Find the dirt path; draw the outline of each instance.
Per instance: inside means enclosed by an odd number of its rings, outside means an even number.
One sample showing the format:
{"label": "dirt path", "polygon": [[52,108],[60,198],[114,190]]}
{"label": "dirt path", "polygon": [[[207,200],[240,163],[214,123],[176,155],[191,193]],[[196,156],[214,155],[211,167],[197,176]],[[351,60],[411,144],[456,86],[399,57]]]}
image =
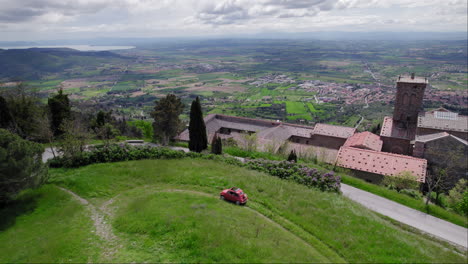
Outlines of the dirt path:
{"label": "dirt path", "polygon": [[112,227],[106,219],[104,214],[87,200],[81,197],[75,193],[67,189],[57,186],[61,190],[69,194],[76,200],[81,204],[87,208],[91,215],[90,216],[92,220],[97,234],[106,244],[102,247],[102,256],[106,259],[111,259],[112,257],[121,246],[118,237],[112,232]]}

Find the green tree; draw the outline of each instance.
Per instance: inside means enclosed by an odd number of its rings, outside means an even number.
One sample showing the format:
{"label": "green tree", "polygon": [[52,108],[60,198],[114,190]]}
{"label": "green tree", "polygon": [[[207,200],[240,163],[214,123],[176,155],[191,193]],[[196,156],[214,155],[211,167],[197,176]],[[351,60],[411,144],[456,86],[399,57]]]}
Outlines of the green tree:
{"label": "green tree", "polygon": [[0,129],[0,203],[4,204],[14,199],[19,192],[24,189],[37,187],[46,181],[47,177],[47,167],[42,161],[42,155],[44,148],[42,145],[22,139],[18,136],[4,129]]}
{"label": "green tree", "polygon": [[460,214],[468,215],[468,184],[467,180],[463,179],[460,179],[458,183],[456,184],[454,188],[449,191],[448,200],[450,207]]}
{"label": "green tree", "polygon": [[98,136],[99,138],[104,140],[105,144],[105,146],[109,146],[111,141],[112,140],[116,138],[116,137],[120,135],[119,131],[110,124],[108,122],[98,129]]}
{"label": "green tree", "polygon": [[211,147],[211,152],[214,154],[218,155],[222,154],[222,141],[218,134],[215,134],[212,140]]}
{"label": "green tree", "polygon": [[0,96],[0,128],[8,128],[10,125],[12,121],[12,120],[8,106],[7,102],[4,97]]}
{"label": "green tree", "polygon": [[112,120],[112,110],[108,111],[109,112],[105,112],[101,110],[97,113],[95,123],[95,127],[101,127],[107,123],[110,123]]}
{"label": "green tree", "polygon": [[86,122],[78,117],[76,117],[71,120],[67,120],[63,123],[61,128],[64,133],[61,137],[61,139],[59,142],[59,150],[65,158],[72,159],[79,157],[85,150],[87,144],[91,136],[86,125]]}
{"label": "green tree", "polygon": [[189,131],[189,148],[191,151],[200,152],[207,148],[207,142],[206,127],[204,122],[203,115],[200,102],[198,96],[195,98],[197,99],[192,102],[190,114]]}
{"label": "green tree", "polygon": [[45,109],[40,105],[39,98],[26,91],[26,87],[21,84],[14,89],[8,92],[5,96],[11,119],[9,130],[17,134],[24,139],[37,139],[37,132],[39,125],[43,122],[42,117]]}
{"label": "green tree", "polygon": [[60,136],[65,132],[61,129],[64,121],[70,119],[71,115],[71,111],[70,102],[67,94],[64,94],[61,88],[56,95],[48,99],[48,106],[50,111],[51,117],[51,128],[54,133],[54,136]]}
{"label": "green tree", "polygon": [[165,97],[158,101],[156,101],[154,109],[151,114],[154,119],[153,125],[154,131],[154,140],[160,142],[164,145],[167,145],[172,138],[176,136],[179,130],[181,123],[179,116],[182,113],[184,106],[180,99],[173,94],[169,94]]}
{"label": "green tree", "polygon": [[133,121],[129,121],[130,127],[135,127],[141,130],[145,139],[149,139],[149,140],[153,139],[154,133],[152,123],[148,121],[140,120],[135,120]]}

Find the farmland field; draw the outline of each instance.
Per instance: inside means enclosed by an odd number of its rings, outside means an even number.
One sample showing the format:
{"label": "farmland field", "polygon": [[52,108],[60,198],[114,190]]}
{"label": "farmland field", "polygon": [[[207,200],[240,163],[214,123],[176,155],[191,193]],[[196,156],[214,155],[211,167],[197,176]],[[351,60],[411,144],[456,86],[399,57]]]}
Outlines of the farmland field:
{"label": "farmland field", "polygon": [[[24,79],[25,86],[36,92],[44,101],[61,86],[77,106],[84,103],[89,109],[114,106],[116,113],[150,119],[150,112],[155,100],[172,92],[180,97],[186,106],[182,116],[188,116],[189,106],[192,99],[199,95],[205,112],[276,120],[313,125],[317,122],[348,125],[353,124],[357,115],[365,117],[358,130],[369,130],[376,115],[390,115],[395,93],[394,84],[398,75],[413,72],[418,76],[427,77],[430,85],[427,90],[425,104],[431,108],[445,107],[467,115],[468,100],[466,95],[468,79],[466,59],[467,43],[462,41],[425,41],[421,42],[403,41],[396,42],[388,41],[330,41],[324,42],[312,40],[246,40],[192,41],[186,40],[173,45],[158,43],[140,46],[130,50],[123,50],[93,55],[71,51],[22,51],[41,58],[33,69],[21,62],[10,60],[17,57],[6,57],[5,70],[0,75],[2,91],[10,90],[11,84]],[[367,110],[367,104],[373,105],[374,113]],[[90,100],[96,100],[95,104],[86,104]],[[423,45],[425,49],[414,49]]]}

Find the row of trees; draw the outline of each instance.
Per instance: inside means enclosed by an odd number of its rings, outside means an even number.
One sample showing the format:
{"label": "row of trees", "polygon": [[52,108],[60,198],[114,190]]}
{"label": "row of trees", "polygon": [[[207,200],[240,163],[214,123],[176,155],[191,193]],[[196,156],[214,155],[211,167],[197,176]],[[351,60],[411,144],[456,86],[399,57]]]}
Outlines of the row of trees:
{"label": "row of trees", "polygon": [[[154,132],[154,140],[164,145],[168,144],[170,140],[177,136],[182,128],[182,123],[179,117],[183,110],[184,106],[179,97],[172,94],[171,93],[157,102],[151,115],[154,120],[153,124]],[[208,142],[206,129],[199,97],[195,97],[197,98],[192,102],[190,112],[190,119],[188,127],[189,133],[189,151],[200,152],[208,148]],[[214,135],[212,142],[212,153],[218,154],[222,154],[222,146],[221,139],[218,135]]]}

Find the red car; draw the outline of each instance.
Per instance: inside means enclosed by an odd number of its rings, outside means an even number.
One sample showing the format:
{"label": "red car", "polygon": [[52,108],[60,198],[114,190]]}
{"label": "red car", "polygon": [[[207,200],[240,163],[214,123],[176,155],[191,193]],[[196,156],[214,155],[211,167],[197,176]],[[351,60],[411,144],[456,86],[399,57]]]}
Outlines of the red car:
{"label": "red car", "polygon": [[220,194],[220,199],[225,200],[227,200],[235,203],[238,205],[243,204],[241,205],[245,205],[246,204],[248,199],[247,194],[244,193],[240,188],[232,187],[233,188],[223,190]]}

